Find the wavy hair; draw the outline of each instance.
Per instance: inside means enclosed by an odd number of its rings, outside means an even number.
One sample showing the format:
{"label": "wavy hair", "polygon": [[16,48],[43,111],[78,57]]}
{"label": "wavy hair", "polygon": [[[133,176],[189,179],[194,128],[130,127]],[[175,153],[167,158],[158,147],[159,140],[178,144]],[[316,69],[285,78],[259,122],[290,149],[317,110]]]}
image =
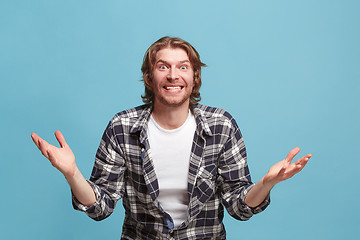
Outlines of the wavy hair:
{"label": "wavy hair", "polygon": [[201,100],[199,89],[200,91],[201,84],[201,67],[206,67],[206,64],[200,61],[200,56],[194,47],[190,44],[184,40],[179,38],[166,36],[161,38],[152,44],[146,51],[143,59],[143,63],[141,69],[143,76],[142,80],[145,86],[145,94],[141,96],[144,103],[153,103],[154,99],[154,93],[152,88],[148,83],[152,81],[152,73],[156,59],[157,52],[165,48],[180,48],[184,50],[187,54],[189,58],[191,64],[194,71],[194,85],[193,90],[190,96],[190,104],[195,104]]}

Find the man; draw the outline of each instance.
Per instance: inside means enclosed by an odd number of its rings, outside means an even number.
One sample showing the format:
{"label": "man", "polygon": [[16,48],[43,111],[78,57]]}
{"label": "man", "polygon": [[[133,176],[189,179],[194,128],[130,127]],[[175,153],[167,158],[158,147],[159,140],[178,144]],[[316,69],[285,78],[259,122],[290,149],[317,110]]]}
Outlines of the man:
{"label": "man", "polygon": [[143,98],[145,105],[118,113],[110,122],[105,131],[96,155],[96,160],[90,180],[86,181],[75,164],[75,158],[60,131],[54,132],[61,146],[57,149],[33,133],[32,138],[44,156],[49,159],[53,166],[62,172],[71,187],[74,207],[79,210],[84,211],[94,220],[102,220],[111,214],[117,201],[122,198],[125,211],[125,216],[122,234],[122,239],[225,239],[225,230],[222,223],[224,206],[230,215],[240,220],[247,220],[254,214],[263,211],[270,202],[269,194],[274,185],[291,177],[303,169],[311,156],[311,153],[292,163],[291,162],[300,149],[294,148],[284,160],[275,164],[257,184],[252,184],[247,164],[245,146],[239,129],[234,119],[224,110],[205,106],[197,103],[200,99],[201,67],[206,65],[200,61],[199,54],[190,44],[179,38],[164,37],[152,44],[145,54],[142,68],[145,91]]}

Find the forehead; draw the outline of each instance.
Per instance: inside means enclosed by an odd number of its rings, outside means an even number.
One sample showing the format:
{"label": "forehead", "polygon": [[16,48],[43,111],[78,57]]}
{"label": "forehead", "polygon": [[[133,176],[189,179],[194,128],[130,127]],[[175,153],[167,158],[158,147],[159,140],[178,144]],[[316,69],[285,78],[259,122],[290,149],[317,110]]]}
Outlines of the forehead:
{"label": "forehead", "polygon": [[190,62],[189,56],[188,55],[184,49],[180,48],[164,48],[160,50],[156,53],[156,55],[155,62],[162,61],[173,62],[188,61]]}

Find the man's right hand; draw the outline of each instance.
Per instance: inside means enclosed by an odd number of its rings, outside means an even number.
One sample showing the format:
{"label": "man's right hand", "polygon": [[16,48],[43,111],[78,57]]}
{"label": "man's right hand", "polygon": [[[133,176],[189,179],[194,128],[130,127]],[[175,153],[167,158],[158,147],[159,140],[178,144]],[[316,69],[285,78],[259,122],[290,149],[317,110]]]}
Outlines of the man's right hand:
{"label": "man's right hand", "polygon": [[57,139],[60,144],[60,149],[48,143],[36,134],[32,132],[31,136],[34,142],[39,149],[46,158],[50,161],[52,165],[56,168],[64,175],[70,186],[72,190],[72,192],[80,203],[84,205],[89,206],[93,205],[96,201],[96,197],[93,189],[90,185],[85,179],[77,167],[75,163],[75,157],[72,151],[66,142],[63,136],[60,131],[56,131],[55,135]]}
{"label": "man's right hand", "polygon": [[66,178],[74,176],[76,168],[75,160],[75,156],[70,148],[67,144],[64,137],[60,131],[55,131],[55,135],[60,145],[60,148],[54,146],[48,143],[44,140],[34,133],[31,134],[32,139],[43,155],[50,161],[52,165],[60,171]]}

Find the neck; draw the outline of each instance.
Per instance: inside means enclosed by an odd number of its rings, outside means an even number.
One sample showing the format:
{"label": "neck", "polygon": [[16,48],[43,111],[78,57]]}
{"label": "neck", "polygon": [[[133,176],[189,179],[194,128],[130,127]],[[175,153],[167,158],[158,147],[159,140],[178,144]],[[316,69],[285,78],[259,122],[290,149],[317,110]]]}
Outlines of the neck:
{"label": "neck", "polygon": [[163,128],[168,130],[175,129],[183,125],[185,122],[188,116],[189,112],[189,104],[183,104],[179,106],[167,106],[160,104],[156,104],[156,101],[153,108],[152,115],[152,116],[157,123],[158,124]]}

